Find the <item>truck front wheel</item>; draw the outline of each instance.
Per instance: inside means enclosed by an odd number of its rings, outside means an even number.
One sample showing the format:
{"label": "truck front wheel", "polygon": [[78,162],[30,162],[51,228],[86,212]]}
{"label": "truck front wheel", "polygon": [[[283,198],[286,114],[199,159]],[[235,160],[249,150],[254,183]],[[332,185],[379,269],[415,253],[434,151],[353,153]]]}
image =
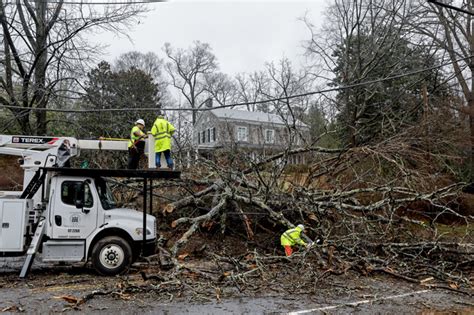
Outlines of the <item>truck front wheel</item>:
{"label": "truck front wheel", "polygon": [[111,276],[123,273],[128,269],[132,261],[132,250],[128,242],[121,237],[113,236],[108,236],[98,241],[94,246],[92,252],[92,263],[95,269],[102,275]]}

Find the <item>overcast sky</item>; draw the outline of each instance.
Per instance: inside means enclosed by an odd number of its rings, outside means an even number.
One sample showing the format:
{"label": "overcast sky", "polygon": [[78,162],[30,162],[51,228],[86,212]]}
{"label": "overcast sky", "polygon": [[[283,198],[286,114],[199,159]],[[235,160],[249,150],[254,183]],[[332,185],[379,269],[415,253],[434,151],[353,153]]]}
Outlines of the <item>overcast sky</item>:
{"label": "overcast sky", "polygon": [[230,74],[253,71],[261,69],[266,61],[276,61],[285,56],[291,59],[297,66],[303,59],[302,41],[309,39],[310,35],[303,22],[297,20],[306,14],[316,26],[321,24],[324,10],[331,1],[325,0],[301,1],[249,1],[244,0],[236,1],[223,0],[215,1],[179,0],[174,0],[167,2],[151,4],[152,12],[146,14],[129,34],[133,42],[124,37],[118,37],[110,33],[105,33],[96,37],[97,41],[109,45],[108,55],[103,58],[111,62],[122,53],[134,50],[145,52],[153,51],[161,57],[165,57],[162,51],[163,43],[170,42],[173,47],[187,48],[195,40],[209,43],[218,59],[221,71]]}

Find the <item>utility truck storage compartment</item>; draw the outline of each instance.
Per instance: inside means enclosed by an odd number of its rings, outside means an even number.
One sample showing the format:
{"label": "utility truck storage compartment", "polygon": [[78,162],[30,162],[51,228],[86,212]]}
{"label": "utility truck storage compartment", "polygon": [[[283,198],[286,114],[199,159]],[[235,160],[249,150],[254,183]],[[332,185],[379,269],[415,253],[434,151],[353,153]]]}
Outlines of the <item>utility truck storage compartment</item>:
{"label": "utility truck storage compartment", "polygon": [[58,261],[77,262],[81,261],[84,257],[85,249],[85,241],[63,241],[65,240],[57,241],[53,241],[51,240],[43,243],[43,255],[42,259],[44,262],[49,261]]}
{"label": "utility truck storage compartment", "polygon": [[32,199],[0,199],[0,252],[21,252],[25,250],[25,236],[27,231],[28,217],[30,210],[32,210]]}

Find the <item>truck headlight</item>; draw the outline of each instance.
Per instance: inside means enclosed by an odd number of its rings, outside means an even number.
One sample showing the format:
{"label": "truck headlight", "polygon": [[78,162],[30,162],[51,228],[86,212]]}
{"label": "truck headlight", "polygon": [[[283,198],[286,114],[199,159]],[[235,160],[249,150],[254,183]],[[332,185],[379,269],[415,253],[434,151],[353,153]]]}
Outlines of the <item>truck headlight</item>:
{"label": "truck headlight", "polygon": [[[135,233],[138,235],[143,235],[143,228],[136,228]],[[151,229],[150,231],[147,227],[146,231],[146,235],[150,235],[152,234]]]}

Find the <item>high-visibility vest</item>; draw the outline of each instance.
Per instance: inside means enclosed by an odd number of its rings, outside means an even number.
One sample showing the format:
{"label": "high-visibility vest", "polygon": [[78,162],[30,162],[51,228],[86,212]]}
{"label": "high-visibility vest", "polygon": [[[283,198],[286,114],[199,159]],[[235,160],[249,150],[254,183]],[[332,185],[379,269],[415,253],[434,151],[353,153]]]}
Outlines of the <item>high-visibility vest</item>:
{"label": "high-visibility vest", "polygon": [[167,150],[171,150],[171,137],[175,130],[174,126],[165,119],[163,118],[157,118],[152,128],[151,132],[155,139],[155,152],[162,152]]}
{"label": "high-visibility vest", "polygon": [[308,245],[301,239],[301,235],[302,229],[298,227],[296,227],[286,231],[282,234],[280,239],[281,241],[281,245],[284,246],[293,246],[297,244],[302,245]]}
{"label": "high-visibility vest", "polygon": [[[143,135],[145,135],[145,134],[138,126],[134,126],[131,130],[130,139],[128,145],[129,148],[135,145],[137,140]],[[140,135],[140,136],[138,136],[134,135],[136,134],[134,133],[138,131]]]}

